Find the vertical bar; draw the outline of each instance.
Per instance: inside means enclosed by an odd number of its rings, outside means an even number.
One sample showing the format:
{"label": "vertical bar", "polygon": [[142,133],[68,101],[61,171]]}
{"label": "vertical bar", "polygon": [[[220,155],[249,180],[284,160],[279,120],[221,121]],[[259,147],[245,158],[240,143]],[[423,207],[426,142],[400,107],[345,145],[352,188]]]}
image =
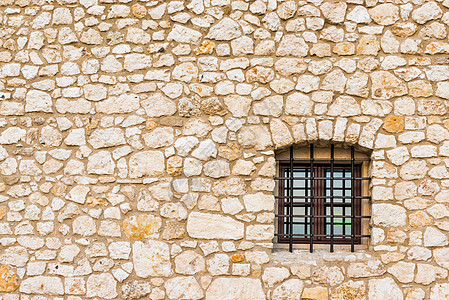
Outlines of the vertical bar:
{"label": "vertical bar", "polygon": [[331,144],[331,170],[330,189],[331,219],[330,226],[331,231],[330,244],[330,252],[334,252],[334,190],[333,192],[334,184],[334,146],[335,145]]}
{"label": "vertical bar", "polygon": [[[305,174],[304,174],[306,178],[304,181],[305,183],[305,195],[307,198],[303,201],[307,203],[304,205],[305,215],[310,215],[310,208],[308,204],[309,202],[310,204],[309,191],[309,181],[307,178],[309,175],[310,174],[307,168],[305,168]],[[305,217],[304,220],[305,221],[304,232],[305,236],[300,238],[306,238],[306,235],[310,233],[309,228],[309,221],[308,217]]]}
{"label": "vertical bar", "polygon": [[293,188],[294,178],[293,180],[294,174],[293,167],[294,167],[293,163],[294,155],[293,150],[293,146],[291,146],[290,149],[290,179],[289,177],[290,183],[290,209],[289,216],[290,221],[289,226],[289,251],[292,252],[293,244],[293,203],[294,199],[293,194],[294,190]]}
{"label": "vertical bar", "polygon": [[[346,180],[347,172],[345,168],[342,168],[342,171],[341,171],[343,179],[342,180],[342,191],[341,193],[343,197],[346,197],[347,195]],[[346,222],[346,218],[344,217],[341,218],[342,222],[342,234],[345,235],[346,235],[346,225],[345,227]],[[347,208],[345,205],[342,209],[342,215],[345,216],[347,215]],[[340,200],[343,203],[347,203],[347,199],[345,198],[344,198]],[[347,237],[344,237],[344,239],[347,239]]]}
{"label": "vertical bar", "polygon": [[314,186],[314,151],[313,144],[311,144],[310,147],[310,160],[311,180],[311,195],[310,202],[311,210],[310,219],[311,217],[310,223],[311,227],[310,228],[310,252],[313,252],[314,229],[315,223],[314,216],[315,212],[314,208],[314,204],[315,198],[314,200],[315,195]]}
{"label": "vertical bar", "polygon": [[351,146],[351,252],[354,252],[354,218],[354,211],[355,209],[354,204],[355,206],[354,185],[354,148],[355,147]]}

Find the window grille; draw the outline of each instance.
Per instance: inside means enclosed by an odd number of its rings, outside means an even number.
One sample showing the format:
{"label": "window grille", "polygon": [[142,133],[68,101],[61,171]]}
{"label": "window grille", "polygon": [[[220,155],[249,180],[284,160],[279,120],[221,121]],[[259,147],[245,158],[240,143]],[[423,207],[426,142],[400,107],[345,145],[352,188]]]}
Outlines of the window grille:
{"label": "window grille", "polygon": [[293,145],[289,148],[289,158],[277,158],[279,174],[276,178],[278,185],[278,195],[276,196],[278,205],[277,220],[278,229],[276,234],[278,242],[289,244],[289,252],[293,251],[293,244],[310,244],[310,252],[313,252],[314,244],[330,244],[330,252],[334,252],[334,244],[350,244],[352,253],[356,244],[361,244],[361,239],[370,237],[362,232],[362,220],[371,217],[367,215],[362,215],[362,202],[371,200],[369,196],[365,195],[362,186],[362,182],[369,182],[370,177],[362,177],[362,163],[368,161],[370,158],[356,158],[354,147],[350,149],[351,154],[350,158],[335,158],[334,144],[330,148],[330,158],[315,158],[314,146],[310,144],[310,151],[309,158],[295,158]]}

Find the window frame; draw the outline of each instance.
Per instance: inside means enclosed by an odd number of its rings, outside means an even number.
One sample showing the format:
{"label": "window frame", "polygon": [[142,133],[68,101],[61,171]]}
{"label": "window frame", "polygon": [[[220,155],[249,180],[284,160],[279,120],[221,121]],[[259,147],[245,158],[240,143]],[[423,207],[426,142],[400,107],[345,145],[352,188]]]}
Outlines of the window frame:
{"label": "window frame", "polygon": [[[315,201],[313,205],[314,227],[313,244],[329,244],[333,242],[335,244],[351,244],[351,236],[332,240],[331,237],[322,236],[326,234],[326,218],[331,218],[325,211],[327,207],[344,207],[351,206],[351,202],[347,203],[337,203],[337,202],[326,204],[326,190],[325,179],[314,179],[314,199]],[[288,196],[285,196],[286,187],[285,186],[286,181],[282,179],[279,183],[278,193],[279,199],[277,205],[278,212],[285,211],[285,208],[289,208],[288,204],[284,204],[285,200]],[[290,239],[285,236],[284,225],[290,223],[283,221],[289,218],[278,218],[278,243],[285,244],[290,243]],[[326,178],[325,171],[331,168],[330,164],[315,164],[314,169],[314,174],[319,178]],[[354,214],[359,217],[362,211],[361,198],[355,198],[354,199]],[[362,188],[359,180],[354,180],[354,197],[360,197],[362,194]],[[362,231],[360,218],[354,218],[354,235],[360,235]],[[308,244],[311,238],[305,237],[293,237],[293,244]],[[362,165],[358,164],[354,166],[355,173],[354,177],[360,177],[362,172]],[[291,167],[287,164],[279,164],[279,168],[280,174],[286,174],[285,170]],[[310,172],[310,165],[304,164],[294,164],[294,168],[305,168]],[[336,164],[337,169],[351,169],[351,166],[346,164]],[[354,237],[354,244],[361,244],[361,237]],[[305,217],[305,219],[311,219],[311,217]],[[311,204],[307,205],[312,209]],[[327,216],[325,217],[316,217],[318,216]],[[343,219],[349,219],[347,217]]]}
{"label": "window frame", "polygon": [[[291,146],[276,152],[276,166],[277,174],[275,178],[276,185],[275,194],[276,201],[275,224],[276,229],[274,241],[282,248],[285,244],[292,253],[294,244],[296,249],[306,249],[308,243],[312,253],[316,244],[319,249],[330,247],[330,252],[334,252],[334,246],[343,249],[349,245],[352,253],[357,246],[367,245],[370,237],[369,223],[371,216],[370,208],[371,200],[369,193],[370,180],[369,171],[371,159],[366,151],[356,152],[354,146],[349,147],[343,144],[322,146],[322,143],[315,151],[313,143],[306,147]],[[303,215],[297,213],[296,217],[305,217],[315,224],[308,232],[304,230],[295,232],[291,224],[289,230],[285,230],[285,224],[295,216],[281,209],[285,207],[290,207],[289,196],[285,196],[286,185],[289,184],[296,189],[292,180],[296,179],[305,180],[301,188],[306,186],[305,181],[314,186],[316,193],[304,194],[298,197],[313,199],[309,207],[313,207],[316,200],[321,198],[313,215],[304,210]],[[333,197],[334,193],[329,191],[333,186],[334,180],[343,180],[337,189],[344,188],[343,182],[349,179],[351,183],[349,195],[335,195],[335,198],[344,197],[350,197],[351,202],[343,201],[352,207],[349,214],[344,208],[342,213],[337,216],[334,209],[332,217],[330,210],[326,215],[326,207],[336,208],[342,202],[335,202]],[[346,229],[345,238],[341,237],[344,231],[339,234],[334,234],[335,226],[330,226],[334,221],[333,217],[341,219],[341,215],[346,215],[345,220],[350,219],[353,226],[349,227],[350,233]],[[350,174],[337,176],[335,172],[341,172],[343,168],[351,170]],[[295,168],[302,167],[303,175],[295,175]],[[306,174],[306,168],[315,170],[314,174]],[[293,168],[293,177],[284,171]],[[304,220],[294,220],[294,222],[304,222],[304,226],[310,227]],[[326,181],[333,177],[332,184],[328,182],[326,187]],[[331,228],[326,235],[326,227]],[[292,237],[297,234],[304,237]],[[313,175],[314,180],[310,180]],[[292,235],[288,233],[293,231]]]}

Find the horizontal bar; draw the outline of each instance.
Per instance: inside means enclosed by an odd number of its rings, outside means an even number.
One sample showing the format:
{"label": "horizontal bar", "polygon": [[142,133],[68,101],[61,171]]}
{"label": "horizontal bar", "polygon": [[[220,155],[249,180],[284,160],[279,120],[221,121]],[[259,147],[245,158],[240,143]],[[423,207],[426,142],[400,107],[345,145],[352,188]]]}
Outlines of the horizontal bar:
{"label": "horizontal bar", "polygon": [[[312,235],[310,234],[284,234],[276,233],[273,235],[277,236],[286,237],[286,236],[291,237],[289,236],[304,237],[309,237]],[[350,238],[352,236],[356,238],[359,237],[372,237],[369,235],[360,235],[354,234],[356,235],[334,235],[334,237],[341,237],[343,238],[348,237]],[[313,234],[313,236],[320,237],[331,237],[331,235],[329,234]]]}
{"label": "horizontal bar", "polygon": [[[293,202],[293,207],[307,207],[307,208],[311,206],[309,202]],[[351,205],[351,203],[336,202],[333,204],[337,204],[336,207],[340,207],[345,208]],[[330,207],[331,205],[331,203],[329,202],[325,202],[326,207]],[[291,204],[290,201],[285,201],[284,204],[289,205]]]}
{"label": "horizontal bar", "polygon": [[[340,217],[342,218],[336,217],[333,218],[336,219],[343,219],[343,221],[337,221],[333,223],[332,223],[326,219],[326,225],[339,225],[337,226],[344,225],[351,225],[351,223],[347,222],[349,221],[347,220],[352,218],[344,217]],[[284,225],[288,225],[291,223],[293,223],[295,225],[303,225],[309,227],[309,223],[306,219],[305,221],[306,218],[299,218],[303,220],[291,222],[290,221],[286,222],[284,222]],[[281,216],[282,217],[278,217],[279,219],[283,218],[281,219],[285,218]],[[369,217],[365,217],[366,219]]]}
{"label": "horizontal bar", "polygon": [[[327,177],[314,177],[315,180],[336,180],[334,179],[341,180],[350,180],[352,179],[361,181],[362,180],[371,180],[371,178],[369,177]],[[278,180],[288,180],[292,179],[309,180],[312,178],[308,177],[292,177],[294,178],[288,177],[276,177],[273,179]]]}
{"label": "horizontal bar", "polygon": [[[292,159],[293,162],[308,162],[312,161],[317,162],[330,162],[331,160],[330,158],[320,159],[310,159],[304,158],[306,159],[297,158]],[[350,162],[353,160],[351,159],[339,158],[335,158],[334,161],[337,162]],[[363,162],[364,161],[370,161],[370,159],[368,158],[356,158],[355,157],[354,162],[359,162],[359,161]],[[280,161],[280,162],[284,161],[286,162],[290,162],[290,158],[276,158],[276,161]]]}
{"label": "horizontal bar", "polygon": [[[308,218],[314,217],[315,218],[325,218],[329,217],[346,218],[353,218],[351,217],[358,218],[371,218],[371,216],[360,216],[342,215],[330,215],[332,214],[326,215],[291,215],[275,214],[275,217],[284,218],[289,217]],[[284,223],[288,223],[290,222],[286,222]]]}
{"label": "horizontal bar", "polygon": [[[371,197],[369,196],[356,196],[352,197],[350,196],[333,196],[334,199],[371,199]],[[292,199],[290,198],[297,199],[310,199],[313,197],[311,196],[275,196],[276,199]],[[315,196],[314,199],[326,199],[331,198],[330,196]]]}

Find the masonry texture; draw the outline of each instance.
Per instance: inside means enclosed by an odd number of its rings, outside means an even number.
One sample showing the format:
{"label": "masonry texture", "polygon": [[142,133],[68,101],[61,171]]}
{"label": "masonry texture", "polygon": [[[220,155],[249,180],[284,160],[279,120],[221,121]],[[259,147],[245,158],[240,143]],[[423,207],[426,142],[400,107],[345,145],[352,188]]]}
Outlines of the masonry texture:
{"label": "masonry texture", "polygon": [[[164,1],[98,0],[0,0],[0,289],[3,300],[34,299],[204,299],[208,300],[311,299],[435,299],[449,299],[448,271],[449,267],[449,117],[449,44],[446,39],[449,22],[449,0],[340,1],[222,0]],[[331,254],[328,249],[287,251],[275,243],[275,150],[297,144],[306,146],[311,142],[353,145],[370,153],[371,239],[352,253],[343,246]]]}

